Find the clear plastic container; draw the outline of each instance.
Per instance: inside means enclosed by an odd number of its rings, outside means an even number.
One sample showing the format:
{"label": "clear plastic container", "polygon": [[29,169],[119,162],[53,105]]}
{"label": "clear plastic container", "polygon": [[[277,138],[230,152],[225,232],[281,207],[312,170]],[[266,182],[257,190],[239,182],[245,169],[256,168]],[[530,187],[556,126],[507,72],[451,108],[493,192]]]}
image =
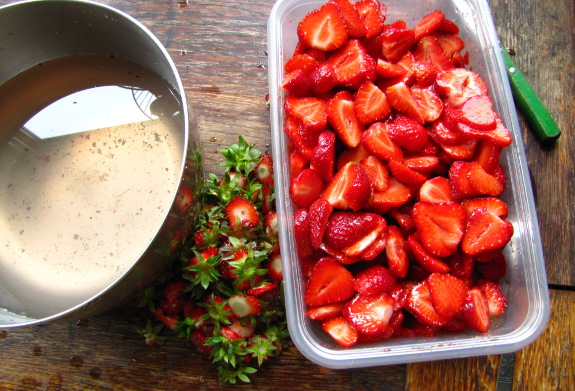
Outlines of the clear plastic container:
{"label": "clear plastic container", "polygon": [[496,110],[514,138],[512,145],[505,150],[501,157],[508,179],[506,191],[503,196],[509,207],[508,220],[514,224],[515,234],[505,250],[508,262],[508,272],[501,285],[508,304],[506,311],[500,318],[493,318],[489,333],[481,334],[470,329],[464,332],[444,334],[431,338],[426,337],[391,339],[372,345],[356,345],[348,349],[342,348],[323,332],[317,323],[307,318],[303,295],[304,285],[295,248],[292,220],[295,209],[289,197],[289,169],[288,142],[283,130],[284,119],[283,106],[285,96],[281,89],[284,63],[291,57],[297,42],[296,30],[299,21],[309,12],[325,2],[316,0],[279,0],[272,9],[268,24],[270,106],[277,204],[288,324],[292,339],[301,353],[316,364],[335,369],[386,365],[506,353],[520,350],[534,341],[545,329],[550,313],[550,305],[544,261],[534,201],[520,128],[491,14],[486,0],[386,0],[388,22],[403,18],[411,28],[423,16],[436,9],[440,9],[459,26],[470,60],[468,68],[480,74],[487,84]]}

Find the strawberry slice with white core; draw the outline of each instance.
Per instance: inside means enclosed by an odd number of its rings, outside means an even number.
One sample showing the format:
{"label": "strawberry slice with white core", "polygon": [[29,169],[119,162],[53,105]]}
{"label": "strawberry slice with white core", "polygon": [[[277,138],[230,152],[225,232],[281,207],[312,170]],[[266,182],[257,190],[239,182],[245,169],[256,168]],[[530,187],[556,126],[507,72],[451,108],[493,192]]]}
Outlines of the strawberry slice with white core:
{"label": "strawberry slice with white core", "polygon": [[343,316],[333,318],[326,321],[322,324],[322,329],[334,340],[340,345],[346,348],[348,348],[356,344],[358,339],[358,333],[349,323]]}
{"label": "strawberry slice with white core", "polygon": [[430,292],[434,307],[439,315],[448,318],[455,316],[460,310],[467,296],[468,288],[464,281],[448,273],[432,273],[426,279]]}
{"label": "strawberry slice with white core", "polygon": [[242,318],[246,316],[254,316],[258,315],[261,311],[261,305],[259,299],[253,296],[246,295],[240,294],[232,295],[228,300],[228,304],[233,312],[237,317]]}
{"label": "strawberry slice with white core", "polygon": [[355,291],[353,284],[354,279],[351,273],[341,264],[332,258],[324,257],[317,261],[312,270],[306,286],[304,297],[306,304],[310,306],[317,306],[340,302],[349,299],[354,295]]}
{"label": "strawberry slice with white core", "polygon": [[376,122],[369,127],[362,135],[362,140],[364,148],[370,153],[386,161],[394,160],[401,161],[403,160],[403,152],[401,148],[390,139],[388,132],[388,124],[381,122]]}
{"label": "strawberry slice with white core", "polygon": [[297,33],[300,40],[310,47],[324,51],[329,51],[337,49],[345,45],[348,40],[348,33],[347,28],[337,6],[333,3],[326,3],[322,7],[307,14],[299,23],[297,29]]}
{"label": "strawberry slice with white core", "polygon": [[466,254],[475,255],[484,252],[503,248],[510,240],[514,231],[513,226],[510,222],[503,220],[493,212],[486,208],[478,208],[471,213],[467,222],[462,242],[462,249]]}
{"label": "strawberry slice with white core", "polygon": [[343,307],[343,315],[352,325],[360,333],[369,335],[382,333],[387,327],[390,319],[394,311],[394,299],[384,292],[374,295],[365,295],[357,294]]}
{"label": "strawberry slice with white core", "polygon": [[465,212],[461,204],[455,202],[436,204],[425,202],[419,202],[414,205],[412,214],[423,245],[430,254],[439,257],[445,257],[454,253],[457,249],[462,239],[465,228],[466,217]]}
{"label": "strawberry slice with white core", "polygon": [[426,281],[422,281],[416,285],[409,291],[407,299],[406,308],[412,314],[422,323],[429,326],[440,327],[446,325],[449,321],[449,319],[442,316],[437,312],[434,306],[429,287]]}
{"label": "strawberry slice with white core", "polygon": [[436,81],[436,88],[440,95],[446,99],[448,104],[454,107],[459,107],[464,104],[466,100],[473,96],[483,95],[487,95],[488,89],[483,79],[477,73],[461,68],[449,69],[438,74]]}
{"label": "strawberry slice with white core", "polygon": [[336,96],[328,102],[326,111],[328,121],[346,147],[351,148],[357,147],[361,141],[361,137],[364,127],[357,117],[355,104],[350,95],[347,99],[347,94],[336,94]]}
{"label": "strawberry slice with white core", "polygon": [[373,189],[368,175],[363,167],[358,163],[354,162],[350,162],[340,169],[336,174],[331,182],[327,186],[321,197],[322,199],[326,200],[331,204],[333,208],[342,209],[349,209],[356,211],[361,209],[368,205],[373,193]]}
{"label": "strawberry slice with white core", "polygon": [[482,288],[474,287],[469,290],[461,311],[464,319],[470,327],[481,333],[484,333],[488,331],[490,326],[489,304]]}
{"label": "strawberry slice with white core", "polygon": [[414,97],[413,97],[409,88],[403,81],[389,87],[384,91],[390,104],[397,110],[410,117],[421,124],[425,123],[425,119]]}

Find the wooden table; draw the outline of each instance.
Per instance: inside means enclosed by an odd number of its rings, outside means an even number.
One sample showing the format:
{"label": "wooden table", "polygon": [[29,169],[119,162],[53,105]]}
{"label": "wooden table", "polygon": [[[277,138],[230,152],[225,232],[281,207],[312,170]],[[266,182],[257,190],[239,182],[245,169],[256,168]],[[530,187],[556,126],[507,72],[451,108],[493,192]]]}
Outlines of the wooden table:
{"label": "wooden table", "polygon": [[[43,326],[0,330],[0,390],[150,390],[229,389],[398,390],[495,390],[500,356],[492,356],[407,365],[337,371],[325,369],[312,364],[291,348],[253,379],[252,385],[220,386],[211,363],[177,338],[168,338],[166,345],[155,349],[147,348],[133,329],[144,324],[145,316],[129,305],[107,314],[79,321],[59,321]],[[540,226],[545,255],[552,306],[551,320],[546,331],[534,344],[515,354],[514,390],[575,390],[575,265],[573,261],[575,235],[575,170],[574,165],[575,139],[571,133],[575,122],[575,69],[573,63],[575,51],[574,3],[570,0],[489,0],[502,45],[515,49],[515,60],[553,115],[563,133],[555,145],[543,146],[537,142],[522,119],[523,136],[537,201]],[[218,149],[236,141],[239,133],[262,150],[268,149],[270,141],[269,116],[265,101],[267,86],[266,24],[274,0],[191,0],[186,4],[173,0],[102,0],[107,4],[129,13],[149,28],[167,48],[179,70],[198,117],[202,141],[205,147],[207,171],[217,171]]]}

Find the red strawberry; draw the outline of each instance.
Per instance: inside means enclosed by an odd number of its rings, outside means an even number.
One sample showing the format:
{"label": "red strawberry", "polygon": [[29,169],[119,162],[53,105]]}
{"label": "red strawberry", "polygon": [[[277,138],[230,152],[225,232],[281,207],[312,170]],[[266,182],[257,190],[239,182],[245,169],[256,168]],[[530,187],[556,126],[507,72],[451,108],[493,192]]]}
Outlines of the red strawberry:
{"label": "red strawberry", "polygon": [[305,258],[309,257],[314,253],[314,249],[312,245],[311,240],[310,224],[308,210],[303,208],[297,210],[294,214],[293,218],[294,222],[294,236],[296,247],[297,253],[300,258]]}
{"label": "red strawberry", "polygon": [[489,305],[484,292],[480,287],[472,287],[468,292],[462,310],[463,317],[469,326],[479,332],[484,333],[488,331],[490,326]]}
{"label": "red strawberry", "polygon": [[386,253],[389,271],[398,278],[404,278],[407,274],[409,267],[409,259],[405,250],[405,240],[403,235],[397,226],[389,225],[388,229]]}
{"label": "red strawberry", "polygon": [[267,274],[271,281],[278,282],[282,280],[283,276],[282,270],[281,257],[279,253],[275,253],[277,254],[272,254],[268,260],[267,265],[268,270]]}
{"label": "red strawberry", "polygon": [[500,162],[500,156],[503,148],[494,144],[487,140],[483,140],[478,143],[475,159],[483,168],[486,172],[491,173],[496,169]]}
{"label": "red strawberry", "polygon": [[419,107],[408,86],[404,82],[400,82],[389,87],[385,91],[385,93],[389,102],[395,109],[417,121],[418,123],[423,124],[425,121],[424,117]]}
{"label": "red strawberry", "polygon": [[453,55],[460,52],[465,46],[464,42],[456,33],[442,32],[439,31],[431,34],[434,38],[436,38],[445,53],[448,58],[452,58]]}
{"label": "red strawberry", "polygon": [[328,201],[334,208],[343,209],[350,209],[356,211],[361,209],[368,205],[373,193],[372,185],[369,180],[369,177],[364,168],[359,164],[354,162],[350,162],[337,172],[333,179],[327,186],[321,197],[323,199]]}
{"label": "red strawberry", "polygon": [[373,265],[355,274],[354,288],[360,295],[372,295],[379,294],[383,292],[388,293],[392,292],[397,285],[397,279],[388,269],[380,265]]}
{"label": "red strawberry", "polygon": [[466,137],[458,129],[458,111],[450,106],[448,105],[444,105],[441,117],[437,120],[431,123],[430,127],[428,127],[428,134],[438,143],[442,145],[454,145],[465,141]]}
{"label": "red strawberry", "polygon": [[[419,173],[426,175],[431,174],[439,166],[440,162],[439,158],[435,156],[430,156],[423,152],[420,152],[420,154],[411,155],[405,157],[403,163],[409,168]],[[429,140],[426,144],[426,148],[428,146]]]}
{"label": "red strawberry", "polygon": [[352,89],[357,89],[362,84],[367,81],[374,81],[376,76],[376,62],[367,52],[359,40],[352,39],[342,48],[331,54],[328,59],[328,64],[333,67],[339,85]]}
{"label": "red strawberry", "polygon": [[[485,279],[492,281],[498,281],[506,275],[507,271],[507,262],[505,256],[500,252],[496,252],[494,255],[493,252],[485,252],[477,255],[473,258],[477,261],[477,269],[481,276]],[[481,258],[487,254],[491,256],[486,260]]]}
{"label": "red strawberry", "polygon": [[275,203],[272,199],[273,187],[273,183],[272,185],[268,185],[264,184],[263,186],[262,184],[262,211],[265,215],[266,214],[275,210]]}
{"label": "red strawberry", "polygon": [[412,170],[402,163],[397,162],[393,160],[389,162],[389,168],[392,175],[400,182],[408,186],[419,186],[426,181],[426,177],[421,174],[417,172]]}
{"label": "red strawberry", "polygon": [[285,110],[288,116],[294,117],[300,120],[307,131],[318,132],[324,129],[327,124],[326,105],[324,101],[320,99],[312,97],[302,97],[304,98],[289,96],[285,102]]}
{"label": "red strawberry", "polygon": [[301,54],[297,54],[288,60],[284,68],[286,75],[298,70],[301,70],[303,75],[308,76],[320,63],[313,57],[307,54],[303,53]]}
{"label": "red strawberry", "polygon": [[501,290],[500,284],[496,282],[492,281],[480,281],[476,286],[482,289],[488,302],[489,314],[490,317],[497,317],[502,315],[505,310],[506,306],[506,299]]}
{"label": "red strawberry", "polygon": [[494,129],[490,131],[485,131],[479,130],[466,124],[461,122],[457,124],[457,130],[464,135],[469,138],[484,140],[488,140],[497,146],[505,147],[511,144],[512,140],[511,135],[508,130],[503,124],[498,116],[496,116],[495,124],[496,124]]}
{"label": "red strawberry", "polygon": [[414,60],[422,62],[430,62],[439,71],[446,71],[454,68],[454,65],[450,58],[446,55],[438,40],[432,36],[425,36],[419,41],[414,52]]}
{"label": "red strawberry", "polygon": [[315,170],[323,181],[327,183],[332,180],[335,166],[335,152],[336,134],[331,131],[326,131],[319,134],[318,141],[310,161],[310,168]]}
{"label": "red strawberry", "polygon": [[477,73],[461,68],[454,68],[439,73],[436,80],[436,87],[439,94],[447,100],[447,103],[454,107],[459,107],[468,99],[473,96],[482,95],[487,95],[487,87],[483,79]]}
{"label": "red strawberry", "polygon": [[387,224],[384,218],[381,225],[383,226],[383,228],[374,242],[369,245],[366,249],[359,254],[359,258],[365,260],[371,261],[377,258],[385,249],[387,245]]}
{"label": "red strawberry", "polygon": [[466,254],[475,255],[486,251],[495,250],[502,248],[508,243],[512,236],[514,231],[513,226],[510,222],[503,220],[493,212],[486,208],[478,208],[472,212],[468,219],[465,229],[465,233],[462,240],[462,249]]}
{"label": "red strawberry", "polygon": [[333,208],[329,202],[323,199],[318,199],[311,204],[308,211],[309,219],[311,242],[312,246],[316,249],[319,249],[321,243],[330,217],[333,211]]}
{"label": "red strawberry", "polygon": [[288,95],[305,97],[309,93],[310,87],[310,81],[307,75],[300,69],[295,70],[285,75],[282,82],[282,88],[286,91]]}
{"label": "red strawberry", "polygon": [[235,229],[239,229],[243,227],[254,227],[258,225],[260,221],[260,217],[257,209],[251,202],[244,198],[238,196],[233,198],[228,203],[225,208],[225,213],[229,223],[229,225]]}
{"label": "red strawberry", "polygon": [[434,307],[439,315],[448,318],[455,316],[459,311],[466,299],[468,288],[464,281],[448,273],[432,273],[427,277],[426,281],[428,285]]}
{"label": "red strawberry", "polygon": [[383,214],[388,212],[392,208],[402,206],[410,200],[412,196],[412,192],[409,187],[403,184],[393,177],[391,177],[389,181],[389,186],[384,192],[374,192],[369,207],[372,210]]}
{"label": "red strawberry", "polygon": [[412,95],[416,102],[423,117],[425,123],[433,122],[440,117],[443,111],[443,104],[441,100],[437,94],[431,89],[427,89],[417,88],[413,87],[411,90]]}
{"label": "red strawberry", "polygon": [[415,231],[415,225],[413,219],[411,215],[411,206],[408,204],[398,208],[393,208],[389,210],[389,216],[397,222],[397,223],[407,235]]}
{"label": "red strawberry", "polygon": [[486,172],[479,163],[474,161],[470,162],[469,169],[467,176],[470,185],[477,195],[498,196],[503,192],[504,188],[503,186],[496,177]]}
{"label": "red strawberry", "polygon": [[297,34],[300,40],[309,47],[325,51],[329,51],[337,49],[343,46],[348,41],[348,34],[346,26],[336,5],[332,3],[325,3],[322,7],[307,14],[299,23],[297,29]]}
{"label": "red strawberry", "polygon": [[438,71],[438,70],[431,62],[427,61],[413,61],[412,67],[416,83],[416,87],[421,88],[426,88],[431,86],[434,84]]}
{"label": "red strawberry", "polygon": [[459,109],[461,113],[460,120],[467,125],[483,131],[493,130],[496,125],[496,115],[492,107],[492,102],[491,98],[485,95],[481,95],[477,96],[474,96],[466,100],[463,105]]}
{"label": "red strawberry", "polygon": [[246,316],[257,316],[261,311],[261,305],[259,299],[253,296],[245,295],[241,294],[231,295],[228,300],[228,304],[236,317],[242,318]]}
{"label": "red strawberry", "polygon": [[382,333],[387,327],[393,313],[394,301],[388,294],[383,292],[375,295],[365,295],[357,294],[343,307],[343,315],[358,332],[369,335]]}
{"label": "red strawberry", "polygon": [[508,206],[504,201],[499,198],[495,197],[480,197],[464,200],[462,203],[467,215],[469,217],[473,211],[479,208],[486,208],[499,217],[503,219],[506,219],[508,211]]}
{"label": "red strawberry", "polygon": [[344,303],[340,302],[341,303],[336,303],[328,304],[320,306],[313,307],[309,307],[306,312],[307,316],[311,319],[316,320],[325,320],[341,316]]}
{"label": "red strawberry", "polygon": [[307,208],[321,195],[324,187],[323,181],[319,175],[314,169],[309,168],[304,170],[290,182],[290,195],[294,203],[300,208]]}
{"label": "red strawberry", "polygon": [[261,284],[247,290],[246,291],[247,294],[253,296],[257,296],[269,294],[273,294],[273,293],[278,291],[278,284],[269,282],[265,282]]}
{"label": "red strawberry", "polygon": [[389,135],[389,125],[381,122],[376,122],[369,127],[362,135],[362,142],[365,149],[370,153],[386,161],[396,160],[399,161],[403,161],[403,153],[400,147],[392,141]]}
{"label": "red strawberry", "polygon": [[442,316],[437,312],[433,304],[433,301],[429,287],[426,281],[422,281],[416,285],[410,290],[407,298],[406,309],[418,319],[423,324],[436,327],[442,327],[448,323],[449,319]]}
{"label": "red strawberry", "polygon": [[[287,117],[284,126],[284,131],[288,137],[290,143],[290,147],[298,151],[305,160],[302,165],[303,166],[307,165],[313,154],[313,150],[317,144],[319,133],[306,130],[300,120],[294,117]],[[296,171],[291,171],[292,176],[295,176]]]}
{"label": "red strawberry", "polygon": [[438,258],[428,253],[420,242],[419,240],[419,236],[417,233],[409,236],[407,242],[408,244],[414,259],[418,262],[425,271],[432,273],[436,272],[439,273],[445,273],[449,272],[449,267],[445,262]]}
{"label": "red strawberry", "polygon": [[189,211],[192,206],[194,202],[194,197],[193,190],[185,186],[181,186],[178,190],[175,201],[175,208],[181,213],[185,213]]}
{"label": "red strawberry", "polygon": [[267,154],[263,154],[260,160],[257,164],[254,169],[257,181],[262,184],[269,185],[274,185],[273,176],[273,164],[271,156]]}
{"label": "red strawberry", "polygon": [[385,59],[393,63],[397,63],[401,58],[411,47],[416,41],[414,31],[406,27],[402,27],[398,25],[391,25],[383,31],[380,37],[380,41],[382,46],[382,53]]}
{"label": "red strawberry", "polygon": [[339,211],[331,214],[326,227],[323,239],[328,246],[337,250],[342,250],[353,245],[377,228],[383,218],[376,213],[366,212],[355,212]]}
{"label": "red strawberry", "polygon": [[358,333],[348,322],[343,316],[333,318],[326,321],[322,324],[322,329],[335,341],[340,345],[346,348],[348,348],[356,344],[358,339]]}
{"label": "red strawberry", "polygon": [[324,63],[319,65],[309,74],[308,79],[309,85],[312,91],[316,94],[323,94],[327,93],[333,89],[336,85],[338,80],[334,70],[332,66],[326,63]]}
{"label": "red strawberry", "polygon": [[444,19],[442,23],[438,28],[437,31],[455,34],[459,34],[459,28],[455,23],[450,20],[446,19]]}
{"label": "red strawberry", "polygon": [[378,75],[384,78],[391,78],[400,77],[406,75],[408,71],[407,69],[399,64],[395,64],[384,60],[380,58],[377,60],[376,67],[376,71]]}
{"label": "red strawberry", "polygon": [[445,16],[443,12],[439,10],[435,10],[429,14],[425,15],[422,19],[417,22],[413,29],[414,30],[415,38],[418,41],[423,37],[430,34],[438,29],[443,23]]}
{"label": "red strawberry", "polygon": [[[363,259],[374,257],[378,254],[370,255],[373,253],[380,252],[384,249],[378,247],[380,246],[379,239],[386,233],[387,225],[386,220],[382,217],[376,214],[377,225],[370,231],[360,238],[354,243],[346,247],[342,250],[345,255],[352,257],[359,257]],[[375,244],[376,247],[372,248]]]}
{"label": "red strawberry", "polygon": [[290,182],[294,178],[306,168],[308,168],[309,161],[300,151],[296,150],[291,153],[289,158],[290,174]]}
{"label": "red strawberry", "polygon": [[475,261],[474,257],[464,253],[462,251],[458,251],[446,258],[446,261],[449,266],[450,272],[452,275],[463,280],[467,281],[471,278],[474,271]]}
{"label": "red strawberry", "polygon": [[448,173],[451,186],[452,192],[453,197],[456,201],[474,197],[476,196],[476,192],[474,188],[470,184],[468,175],[471,164],[471,162],[465,161],[455,161],[451,166]]}
{"label": "red strawberry", "polygon": [[397,115],[393,120],[389,122],[386,129],[390,139],[396,144],[400,146],[405,150],[411,152],[421,151],[427,144],[428,140],[428,136],[424,127],[410,117],[403,115]]}
{"label": "red strawberry", "polygon": [[329,123],[337,133],[340,139],[346,147],[351,148],[357,147],[361,141],[361,137],[364,127],[357,117],[355,105],[354,101],[346,98],[345,94],[338,94],[328,102],[326,111]]}
{"label": "red strawberry", "polygon": [[382,32],[385,20],[385,11],[381,11],[384,5],[379,3],[377,0],[361,0],[355,3],[361,18],[366,28],[366,33],[365,38],[370,39],[378,36]]}
{"label": "red strawberry", "polygon": [[387,165],[381,160],[375,156],[370,155],[359,162],[364,168],[369,177],[375,191],[381,192],[386,190],[389,186],[389,173]]}
{"label": "red strawberry", "polygon": [[450,184],[448,179],[440,176],[436,176],[428,180],[421,185],[419,192],[419,200],[432,203],[436,203],[451,202],[453,201]]}
{"label": "red strawberry", "polygon": [[357,92],[355,99],[355,107],[358,120],[365,124],[377,121],[380,121],[387,117],[391,112],[391,107],[387,101],[387,98],[384,92],[379,89],[376,85],[371,82],[365,82],[360,87]]}
{"label": "red strawberry", "polygon": [[458,143],[446,145],[447,144],[439,144],[444,153],[450,158],[454,160],[468,160],[474,157],[478,142],[478,140],[473,139],[469,139]]}
{"label": "red strawberry", "polygon": [[324,257],[317,261],[312,270],[306,286],[304,297],[306,304],[310,306],[316,306],[340,302],[351,298],[355,292],[353,285],[354,280],[352,274],[341,264],[332,258]]}
{"label": "red strawberry", "polygon": [[345,149],[338,154],[336,164],[336,169],[339,170],[345,166],[348,162],[355,162],[357,163],[371,155],[364,147],[363,144],[359,144],[357,147],[349,149]]}
{"label": "red strawberry", "polygon": [[363,260],[358,256],[350,256],[344,253],[343,250],[338,250],[328,246],[325,241],[320,244],[320,250],[321,250],[336,260],[343,265],[349,265],[357,263]]}
{"label": "red strawberry", "polygon": [[412,213],[422,243],[426,250],[432,255],[439,257],[445,257],[455,253],[464,234],[466,217],[463,207],[458,203],[454,202],[438,204],[434,204],[427,202],[419,202],[414,205]]}
{"label": "red strawberry", "polygon": [[363,37],[367,34],[367,29],[360,16],[359,12],[356,7],[355,3],[350,0],[329,0],[336,4],[344,21],[348,31],[349,36],[358,38]]}

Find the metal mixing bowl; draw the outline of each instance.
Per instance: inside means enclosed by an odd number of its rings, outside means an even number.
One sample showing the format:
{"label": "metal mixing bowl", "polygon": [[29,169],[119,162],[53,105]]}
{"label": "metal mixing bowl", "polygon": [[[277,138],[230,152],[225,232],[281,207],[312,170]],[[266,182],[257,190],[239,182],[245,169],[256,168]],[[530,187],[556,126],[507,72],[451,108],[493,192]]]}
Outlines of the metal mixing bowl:
{"label": "metal mixing bowl", "polygon": [[126,302],[161,275],[193,223],[196,190],[201,179],[201,155],[197,138],[197,126],[178,73],[169,55],[160,42],[138,21],[111,7],[87,1],[67,0],[24,1],[0,8],[0,328],[43,323],[58,318],[81,318],[101,313]]}

